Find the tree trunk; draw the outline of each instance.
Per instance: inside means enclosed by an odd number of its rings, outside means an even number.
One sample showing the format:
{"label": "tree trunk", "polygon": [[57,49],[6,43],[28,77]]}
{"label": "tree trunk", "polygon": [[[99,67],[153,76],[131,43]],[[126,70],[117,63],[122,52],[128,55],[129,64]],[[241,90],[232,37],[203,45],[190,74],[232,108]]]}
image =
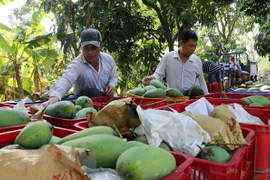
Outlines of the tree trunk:
{"label": "tree trunk", "polygon": [[20,99],[24,99],[24,93],[22,83],[22,78],[21,80],[19,65],[15,65],[14,69],[15,67],[15,77],[17,84],[19,93],[19,97]]}
{"label": "tree trunk", "polygon": [[37,67],[35,67],[34,72],[34,82],[35,92],[40,92],[40,78],[39,71]]}

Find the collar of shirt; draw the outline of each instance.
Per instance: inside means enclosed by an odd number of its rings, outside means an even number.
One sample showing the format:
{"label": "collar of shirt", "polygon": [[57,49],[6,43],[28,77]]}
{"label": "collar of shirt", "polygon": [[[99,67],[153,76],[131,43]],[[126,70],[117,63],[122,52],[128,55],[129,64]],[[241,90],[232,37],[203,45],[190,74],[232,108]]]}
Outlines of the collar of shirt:
{"label": "collar of shirt", "polygon": [[[173,54],[173,58],[176,59],[180,60],[182,63],[182,61],[178,52],[181,51],[179,49],[177,50],[175,50]],[[186,62],[193,62],[193,60],[194,59],[190,58],[192,56],[192,54]]]}
{"label": "collar of shirt", "polygon": [[[90,67],[94,69],[92,65],[86,61],[85,56],[84,58],[83,54],[81,54],[81,58],[84,64],[88,64],[89,66]],[[100,54],[98,58],[99,58],[99,66],[101,69],[102,62]],[[100,71],[100,70],[99,69],[99,71]]]}

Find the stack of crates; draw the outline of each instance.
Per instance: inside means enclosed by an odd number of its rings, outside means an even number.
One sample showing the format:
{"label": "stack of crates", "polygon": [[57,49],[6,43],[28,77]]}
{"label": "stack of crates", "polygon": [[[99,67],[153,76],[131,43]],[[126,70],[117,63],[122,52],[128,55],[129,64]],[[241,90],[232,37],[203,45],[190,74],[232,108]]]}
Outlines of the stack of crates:
{"label": "stack of crates", "polygon": [[[166,99],[166,100],[168,104],[175,103],[185,102],[189,100],[189,96],[185,96],[181,97],[172,97],[158,98],[155,99],[159,99]],[[133,94],[126,93],[127,98],[128,97],[132,97],[143,98],[142,96],[133,95]],[[148,99],[152,99],[154,98],[150,98]]]}
{"label": "stack of crates", "polygon": [[[243,127],[241,127],[242,132],[245,139],[248,145],[239,147],[233,155],[230,161],[226,163],[218,163],[197,158],[193,158],[193,162],[191,166],[192,172],[191,179],[195,180],[208,179],[213,179],[236,180],[248,180],[251,178],[252,160],[252,156],[253,144],[255,136],[255,132],[253,130]],[[183,112],[188,103],[184,103],[172,104],[162,107],[157,108],[155,109],[162,110],[166,107],[172,108],[178,112]]]}
{"label": "stack of crates", "polygon": [[[265,107],[252,107],[246,106],[241,102],[241,98],[253,95],[249,93],[226,93],[228,99],[221,99],[220,97],[221,93],[212,93],[204,96],[211,104],[215,106],[223,104],[230,104],[235,103],[242,104],[247,112],[252,115],[260,118],[266,125],[258,125],[254,124],[240,123],[241,127],[247,128],[251,129],[255,131],[255,138],[252,152],[253,156],[252,161],[252,178],[255,180],[270,180],[270,106]],[[194,99],[180,104],[173,104],[169,106],[179,112],[185,111],[185,107],[196,101],[198,99]],[[265,96],[270,99],[270,95],[264,94],[262,95]],[[161,107],[157,109],[161,109],[165,107]]]}

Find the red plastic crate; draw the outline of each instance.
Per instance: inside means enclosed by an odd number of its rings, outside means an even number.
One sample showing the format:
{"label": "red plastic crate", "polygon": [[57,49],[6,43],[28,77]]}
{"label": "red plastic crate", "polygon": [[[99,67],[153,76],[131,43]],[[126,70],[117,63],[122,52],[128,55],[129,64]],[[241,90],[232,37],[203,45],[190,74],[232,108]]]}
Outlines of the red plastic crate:
{"label": "red plastic crate", "polygon": [[3,108],[13,108],[15,106],[13,105],[4,103],[0,103],[0,107]]}
{"label": "red plastic crate", "polygon": [[[270,113],[269,109],[258,108],[250,107],[244,107],[244,108],[248,113],[252,115],[260,118],[265,124],[265,125],[248,124],[244,123],[240,123],[241,127],[251,129],[255,131],[255,139],[253,147],[253,158],[252,171],[254,171],[254,178],[255,180],[258,176],[260,180],[270,180],[264,177],[269,177],[270,165],[270,124],[268,124],[268,123],[270,119]],[[172,108],[178,112],[182,112],[185,111],[185,107],[197,100],[192,100],[183,103],[173,104],[157,108],[155,108],[163,111],[164,107],[168,107]],[[213,99],[209,98],[210,99],[207,99],[210,103],[215,102],[217,102]],[[218,105],[220,104],[216,104],[214,105]]]}
{"label": "red plastic crate", "polygon": [[165,180],[189,180],[191,175],[191,165],[193,161],[192,158],[180,153],[172,152],[171,150],[171,154],[175,157],[177,166],[177,168],[172,172],[164,178],[162,179]]}
{"label": "red plastic crate", "polygon": [[253,172],[253,176],[252,180],[269,180],[270,178],[270,170],[266,171],[257,171]]}
{"label": "red plastic crate", "polygon": [[[75,129],[75,124],[79,122],[87,120],[85,119],[87,118],[73,119],[68,119],[55,117],[47,115],[44,115],[44,119],[56,126],[72,129]],[[138,105],[142,105],[140,106],[144,109],[153,108],[166,105],[167,103],[166,99],[158,98],[144,98],[132,97],[132,100]],[[102,96],[100,97],[95,97],[90,99],[94,102],[93,103],[94,107],[97,111],[101,109],[105,106],[106,106],[109,101],[112,97],[110,96]],[[117,97],[115,98],[120,99],[124,98],[126,97]],[[72,100],[71,102],[75,103],[76,100]]]}
{"label": "red plastic crate", "polygon": [[[246,108],[252,108],[259,109],[257,108],[269,110],[270,112],[270,106],[265,106],[261,107],[255,106],[251,107],[253,106],[247,106],[240,100],[242,99],[230,99],[214,98],[208,98],[207,96],[206,100],[211,103],[211,104],[215,106],[223,104],[231,104],[236,103],[241,105],[245,107]],[[184,104],[186,106],[198,100],[199,99],[194,99],[187,101],[180,104]]]}
{"label": "red plastic crate", "polygon": [[88,128],[88,126],[87,121],[83,121],[75,123],[75,124],[74,127],[75,125],[75,130],[79,130],[78,131]]}
{"label": "red plastic crate", "polygon": [[[190,166],[193,160],[192,159],[192,158],[180,153],[178,153],[171,151],[172,155],[174,155],[175,159],[176,159],[176,163],[178,167],[169,175],[164,178],[163,180],[189,180],[191,173],[191,166]],[[75,129],[78,130],[82,130],[88,128],[87,121],[83,121],[75,124]]]}
{"label": "red plastic crate", "polygon": [[[153,98],[135,97],[131,97],[132,99],[136,104],[136,105],[140,105],[142,108],[143,109],[155,108],[161,106],[163,106],[167,104],[167,100],[164,98]],[[109,100],[113,97],[109,96],[100,96],[102,97],[97,97],[91,98],[92,101],[97,110],[99,110],[108,104]],[[115,97],[113,98],[122,99],[127,97]]]}
{"label": "red plastic crate", "polygon": [[75,125],[77,122],[86,121],[86,118],[72,119],[60,118],[47,115],[44,115],[44,117],[42,117],[53,125],[65,128],[71,129],[75,129]]}
{"label": "red plastic crate", "polygon": [[[249,96],[256,95],[260,95],[270,98],[270,94],[258,94],[250,92],[251,93],[226,93],[227,98],[230,99],[239,99]],[[220,98],[221,94],[221,92],[213,92],[215,93],[211,93],[206,95],[196,96],[196,99],[198,99],[202,97],[209,98]]]}
{"label": "red plastic crate", "polygon": [[13,126],[1,127],[0,129],[0,133],[4,132],[11,131],[19,129],[21,129],[27,124],[24,124],[20,125]]}
{"label": "red plastic crate", "polygon": [[254,138],[255,132],[252,130],[245,128],[241,128],[242,130],[243,135],[247,141],[248,145],[239,147],[235,152],[229,162],[224,163],[220,163],[209,161],[199,158],[188,156],[193,159],[193,161],[191,165],[192,171],[190,178],[190,179],[195,180],[217,180],[250,180],[251,174],[251,163],[252,153],[251,155],[252,145]]}
{"label": "red plastic crate", "polygon": [[[216,81],[212,83],[212,91],[215,92],[221,92],[220,86],[219,83],[217,83]],[[209,90],[209,84],[210,83],[206,82],[207,87]]]}
{"label": "red plastic crate", "polygon": [[[5,146],[8,145],[13,144],[17,136],[20,132],[22,129],[23,128],[11,131],[0,133],[0,148]],[[71,134],[77,132],[77,131],[69,129],[59,127],[55,126],[54,125],[53,131],[53,135],[60,137],[61,137],[61,138]]]}
{"label": "red plastic crate", "polygon": [[[4,127],[0,127],[0,133],[14,130],[23,128],[26,124],[19,124],[21,125],[8,126]],[[6,106],[1,106],[0,104],[0,108],[8,108],[13,109],[13,107],[9,106],[10,105]],[[30,114],[29,116],[31,116]]]}
{"label": "red plastic crate", "polygon": [[[193,161],[192,158],[180,153],[171,152],[173,156],[174,156],[176,160],[177,168],[163,179],[164,180],[189,180],[189,178],[191,174],[191,165]],[[8,132],[0,133],[0,148],[5,146],[8,145],[13,144],[16,137],[20,132],[23,129],[18,129],[16,130],[10,131]],[[56,136],[60,137],[64,137],[73,133],[77,132],[77,131],[60,127],[54,126],[53,133]]]}
{"label": "red plastic crate", "polygon": [[201,159],[199,158],[194,158],[191,166],[193,171],[192,172],[192,179],[196,180],[199,179],[207,179],[212,180],[216,179],[223,180],[249,180],[251,175],[251,151],[255,133],[254,131],[246,128],[241,128],[242,130],[243,135],[249,145],[240,147],[236,150],[229,162],[225,163],[218,163]]}

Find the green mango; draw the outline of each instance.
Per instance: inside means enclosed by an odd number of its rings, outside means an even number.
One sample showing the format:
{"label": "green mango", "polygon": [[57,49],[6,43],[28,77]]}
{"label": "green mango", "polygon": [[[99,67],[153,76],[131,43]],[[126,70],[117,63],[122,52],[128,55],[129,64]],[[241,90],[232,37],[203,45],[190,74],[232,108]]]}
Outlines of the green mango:
{"label": "green mango", "polygon": [[52,144],[45,144],[41,146],[37,149],[46,149]]}
{"label": "green mango", "polygon": [[189,98],[191,99],[195,99],[196,97],[197,96],[204,95],[204,93],[203,89],[199,86],[194,86],[190,88],[188,94]]}
{"label": "green mango", "polygon": [[260,91],[260,88],[258,87],[252,87],[247,90],[250,92],[256,92]]}
{"label": "green mango", "polygon": [[203,149],[201,153],[201,158],[207,160],[217,162],[227,162],[229,161],[231,157],[229,153],[223,148],[219,146],[208,146],[204,148]]}
{"label": "green mango", "polygon": [[79,111],[75,114],[74,119],[85,118],[86,118],[87,111],[88,112],[97,112],[97,110],[95,108],[91,107],[87,107],[85,108],[84,108]]}
{"label": "green mango", "polygon": [[252,102],[252,103],[248,105],[251,107],[262,107],[263,105],[257,102]]}
{"label": "green mango", "polygon": [[49,142],[47,143],[50,144],[58,144],[61,140],[63,138],[58,137],[53,135]]}
{"label": "green mango", "polygon": [[49,123],[48,122],[43,120],[44,121],[40,121],[32,122],[28,123],[21,131],[16,138],[14,142],[14,144],[18,144],[25,148],[26,149],[36,149],[45,144],[49,144],[48,143],[51,139],[53,135],[53,126]]}
{"label": "green mango", "polygon": [[116,169],[120,176],[124,179],[152,180],[161,179],[172,172],[176,167],[176,161],[174,157],[171,153],[160,148],[148,146],[136,146],[131,148],[130,148],[121,154],[117,160],[116,165]]}
{"label": "green mango", "polygon": [[143,88],[138,87],[133,89],[132,89],[128,91],[129,93],[133,95],[142,96],[145,92],[146,90]]}
{"label": "green mango", "polygon": [[26,124],[31,121],[28,114],[24,112],[12,109],[6,108],[0,108],[0,127],[14,126],[16,125]]}
{"label": "green mango", "polygon": [[150,85],[157,87],[155,88],[160,88],[164,90],[166,89],[166,86],[160,81],[156,79],[154,79],[150,81]]}
{"label": "green mango", "polygon": [[150,98],[165,98],[166,93],[164,89],[160,88],[155,88],[157,89],[152,89],[148,91],[143,94],[143,97]]}
{"label": "green mango", "polygon": [[72,140],[66,142],[61,145],[72,146],[74,146],[80,148],[85,148],[92,151],[93,155],[96,159],[96,168],[101,168],[99,167],[106,168],[115,168],[116,162],[119,156],[125,151],[129,148],[126,142],[122,139],[118,137],[110,135],[104,134],[95,134],[97,135],[92,135]]}
{"label": "green mango", "polygon": [[129,141],[128,143],[127,141],[128,148],[130,148],[138,146],[150,146],[146,144],[138,141]]}
{"label": "green mango", "polygon": [[81,109],[82,111],[82,107],[79,105],[75,105],[76,112],[75,110],[76,113],[80,111]]}
{"label": "green mango", "polygon": [[228,98],[226,94],[226,92],[222,91],[221,94],[220,98],[227,99]]}
{"label": "green mango", "polygon": [[75,105],[79,105],[83,108],[89,107],[93,107],[93,101],[87,96],[80,96],[76,99],[75,104]]}
{"label": "green mango", "polygon": [[166,95],[170,97],[183,97],[183,94],[181,93],[182,92],[177,89],[174,88],[170,88],[166,90]]}
{"label": "green mango", "polygon": [[243,88],[237,88],[236,87],[235,92],[243,92],[248,90],[244,88]]}
{"label": "green mango", "polygon": [[75,105],[72,102],[68,101],[61,101],[54,104],[49,105],[45,110],[45,114],[48,115],[60,118],[73,119],[76,111]]}
{"label": "green mango", "polygon": [[110,127],[106,126],[93,126],[95,127],[91,127],[80,131],[69,135],[62,138],[59,142],[59,144],[65,143],[65,142],[76,139],[92,135],[99,134],[105,134],[112,135],[114,134],[114,130]]}
{"label": "green mango", "polygon": [[260,95],[253,95],[251,96],[246,97],[242,98],[241,97],[241,101],[246,105],[249,105],[254,102],[256,102],[264,106],[269,106],[269,99],[267,97]]}
{"label": "green mango", "polygon": [[[145,135],[141,135],[143,136],[137,136],[137,137],[132,140],[135,141],[136,141],[149,145],[149,144]],[[168,144],[163,141],[162,141],[159,147],[160,148],[165,149],[163,150],[168,150],[168,151],[172,149]]]}
{"label": "green mango", "polygon": [[148,91],[152,89],[156,89],[156,87],[152,85],[149,85],[144,87],[145,91]]}
{"label": "green mango", "polygon": [[253,82],[252,81],[249,81],[245,82],[245,85],[250,86],[248,85],[253,85]]}
{"label": "green mango", "polygon": [[11,150],[16,149],[24,149],[21,145],[17,144],[10,144],[12,145],[8,145],[1,148],[2,149],[7,149]]}

